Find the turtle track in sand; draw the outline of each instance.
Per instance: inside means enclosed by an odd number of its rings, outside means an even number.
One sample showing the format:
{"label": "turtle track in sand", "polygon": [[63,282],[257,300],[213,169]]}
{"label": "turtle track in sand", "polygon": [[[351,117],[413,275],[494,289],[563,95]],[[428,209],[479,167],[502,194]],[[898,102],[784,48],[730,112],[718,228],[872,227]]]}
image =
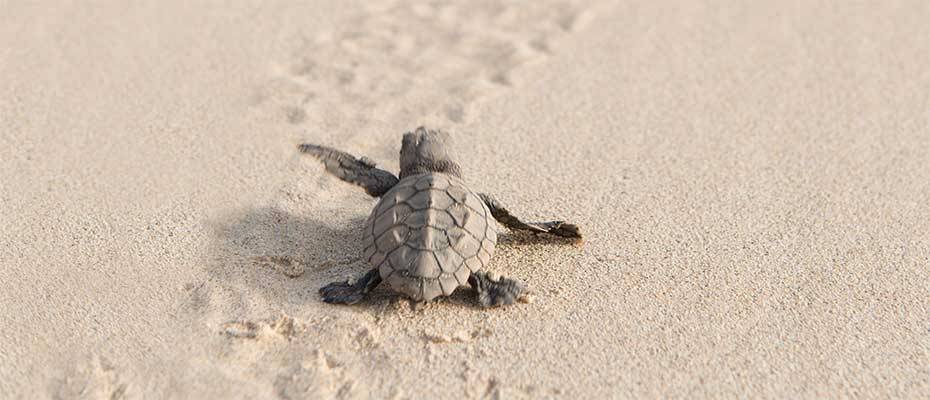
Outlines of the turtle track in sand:
{"label": "turtle track in sand", "polygon": [[128,386],[120,377],[120,369],[105,359],[95,354],[79,363],[58,383],[57,387],[52,387],[51,394],[53,398],[68,399],[104,399],[117,400],[126,398],[126,393]]}
{"label": "turtle track in sand", "polygon": [[294,124],[306,124],[326,130],[337,128],[346,131],[363,126],[379,117],[392,116],[407,120],[437,119],[444,124],[465,122],[469,116],[469,108],[475,102],[519,83],[518,68],[528,63],[544,59],[552,54],[553,41],[582,27],[590,18],[593,11],[572,1],[553,0],[508,2],[504,3],[483,0],[471,2],[410,2],[381,0],[369,3],[368,9],[338,29],[309,37],[299,44],[289,59],[278,61],[272,68],[273,77],[260,96],[261,101],[272,100],[284,120]]}

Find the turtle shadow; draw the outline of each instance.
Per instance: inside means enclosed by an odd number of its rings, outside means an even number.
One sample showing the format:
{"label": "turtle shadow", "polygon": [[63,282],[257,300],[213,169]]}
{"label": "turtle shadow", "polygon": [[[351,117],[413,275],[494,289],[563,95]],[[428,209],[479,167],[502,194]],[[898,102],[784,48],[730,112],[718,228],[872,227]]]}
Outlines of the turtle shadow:
{"label": "turtle shadow", "polygon": [[262,207],[232,213],[208,224],[213,232],[213,241],[208,251],[207,273],[209,282],[227,292],[229,298],[247,302],[254,296],[260,296],[270,305],[321,303],[317,291],[322,284],[363,272],[368,266],[360,257],[362,247],[360,242],[365,218],[361,216],[331,221],[322,221],[309,216],[300,216],[275,207]]}
{"label": "turtle shadow", "polygon": [[511,231],[498,233],[498,246],[512,246],[514,247],[540,245],[549,246],[577,246],[583,243],[583,239],[573,238],[566,238],[546,233],[541,233],[521,231]]}

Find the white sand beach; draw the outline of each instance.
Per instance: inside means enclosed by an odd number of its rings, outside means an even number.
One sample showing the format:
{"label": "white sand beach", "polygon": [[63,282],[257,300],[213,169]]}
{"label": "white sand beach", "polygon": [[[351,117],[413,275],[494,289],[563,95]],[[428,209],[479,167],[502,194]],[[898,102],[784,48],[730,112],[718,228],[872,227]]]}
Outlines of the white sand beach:
{"label": "white sand beach", "polygon": [[[525,1],[511,2],[293,1],[169,2],[2,1],[0,14],[0,398],[126,399],[713,398],[929,398],[930,382],[930,1],[853,2],[839,1]],[[417,307],[383,287],[361,304],[342,306],[322,303],[316,289],[329,282],[359,275],[370,268],[361,257],[363,224],[376,199],[326,173],[318,162],[297,152],[298,143],[319,143],[365,157],[396,173],[402,134],[422,125],[450,132],[465,179],[477,191],[488,191],[528,220],[564,219],[579,224],[587,237],[580,247],[534,238],[504,237],[494,254],[493,270],[526,283],[533,301],[486,310],[478,306],[470,290]]]}

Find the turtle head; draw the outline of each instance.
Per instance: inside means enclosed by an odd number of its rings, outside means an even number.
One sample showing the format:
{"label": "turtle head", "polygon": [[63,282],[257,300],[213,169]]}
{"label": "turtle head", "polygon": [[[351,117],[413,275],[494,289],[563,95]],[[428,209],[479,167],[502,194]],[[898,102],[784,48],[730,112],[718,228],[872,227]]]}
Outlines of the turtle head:
{"label": "turtle head", "polygon": [[400,155],[401,179],[413,175],[430,172],[444,173],[458,177],[461,177],[460,167],[450,157],[448,153],[448,147],[450,143],[450,134],[436,130],[428,130],[423,127],[419,127],[415,131],[404,134]]}

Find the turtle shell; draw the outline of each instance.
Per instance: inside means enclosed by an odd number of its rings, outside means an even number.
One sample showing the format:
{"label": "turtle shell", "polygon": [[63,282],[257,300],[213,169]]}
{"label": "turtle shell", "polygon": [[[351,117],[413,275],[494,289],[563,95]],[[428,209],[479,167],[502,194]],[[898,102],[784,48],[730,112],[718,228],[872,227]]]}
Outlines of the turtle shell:
{"label": "turtle shell", "polygon": [[491,213],[482,200],[465,186],[462,180],[453,176],[439,173],[428,173],[406,177],[384,194],[367,221],[365,258],[378,269],[382,278],[392,289],[419,301],[428,301],[440,295],[449,296],[457,287],[467,285],[469,274],[485,267],[493,254],[497,237],[496,227],[490,221]]}

